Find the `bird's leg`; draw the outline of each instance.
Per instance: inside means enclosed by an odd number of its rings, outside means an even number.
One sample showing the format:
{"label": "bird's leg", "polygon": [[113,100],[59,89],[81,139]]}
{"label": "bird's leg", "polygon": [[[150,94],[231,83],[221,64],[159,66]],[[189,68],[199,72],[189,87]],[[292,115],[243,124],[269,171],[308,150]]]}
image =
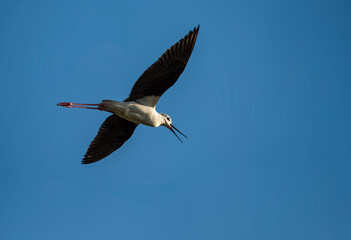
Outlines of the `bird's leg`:
{"label": "bird's leg", "polygon": [[[83,104],[75,103],[65,102],[61,102],[56,105],[59,106],[71,108],[80,108],[95,109],[99,109],[99,104]],[[85,107],[88,106],[97,106],[96,108],[94,107]]]}
{"label": "bird's leg", "polygon": [[[100,104],[85,104],[75,103],[65,102],[61,102],[56,105],[59,106],[70,108],[80,108],[89,109],[93,109],[97,110],[111,112],[100,107]],[[95,107],[88,107],[90,106],[97,106]]]}

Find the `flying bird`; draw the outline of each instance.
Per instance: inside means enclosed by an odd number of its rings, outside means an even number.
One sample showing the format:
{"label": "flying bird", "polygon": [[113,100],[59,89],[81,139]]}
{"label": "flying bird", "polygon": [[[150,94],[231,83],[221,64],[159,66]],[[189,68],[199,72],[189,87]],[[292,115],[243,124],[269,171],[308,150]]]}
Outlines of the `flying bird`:
{"label": "flying bird", "polygon": [[184,70],[193,50],[197,37],[199,29],[199,24],[183,38],[172,46],[154,63],[141,75],[134,85],[127,99],[122,102],[110,100],[104,100],[98,104],[82,104],[66,102],[61,102],[56,105],[71,108],[80,108],[100,110],[112,113],[104,122],[101,126],[96,136],[91,143],[82,161],[82,164],[89,164],[101,160],[122,146],[132,135],[137,126],[141,124],[153,127],[164,126],[173,132],[178,139],[182,142],[175,130],[185,137],[187,137],[173,125],[170,117],[164,113],[157,113],[156,108],[157,102],[165,91],[175,84],[176,81]]}

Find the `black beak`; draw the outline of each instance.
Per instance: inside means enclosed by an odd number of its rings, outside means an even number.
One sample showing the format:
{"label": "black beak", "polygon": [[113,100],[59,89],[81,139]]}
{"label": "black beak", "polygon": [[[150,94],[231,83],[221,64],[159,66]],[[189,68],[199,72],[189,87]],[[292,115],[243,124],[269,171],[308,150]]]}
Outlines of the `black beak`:
{"label": "black beak", "polygon": [[187,138],[187,136],[177,129],[174,125],[170,124],[171,127],[169,128],[179,140],[183,143],[182,141],[178,136],[173,129],[174,129],[178,132],[183,136],[186,138]]}

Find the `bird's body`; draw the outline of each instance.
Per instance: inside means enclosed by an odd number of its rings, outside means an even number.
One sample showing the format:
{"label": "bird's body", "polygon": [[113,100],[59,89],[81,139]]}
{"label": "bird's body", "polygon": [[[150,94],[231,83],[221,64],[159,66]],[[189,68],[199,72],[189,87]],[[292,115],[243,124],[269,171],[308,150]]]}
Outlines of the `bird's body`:
{"label": "bird's body", "polygon": [[101,110],[109,112],[113,114],[107,118],[101,126],[96,137],[94,138],[87,151],[82,162],[84,164],[95,162],[104,158],[122,146],[132,135],[136,127],[140,124],[146,125],[152,127],[164,126],[171,130],[177,137],[181,142],[181,140],[174,131],[174,129],[185,137],[187,137],[172,125],[172,119],[166,114],[156,112],[156,105],[162,94],[174,84],[184,70],[187,63],[190,57],[196,41],[199,29],[199,26],[191,31],[182,39],[175,44],[170,48],[153,64],[141,75],[134,85],[128,98],[121,102],[112,100],[104,100],[98,104],[81,104],[65,102],[58,103],[58,106]]}
{"label": "bird's body", "polygon": [[103,109],[111,112],[120,117],[137,124],[143,124],[152,127],[157,127],[161,125],[164,121],[162,115],[157,112],[155,108],[147,105],[141,104],[135,101],[120,102],[111,100],[104,100],[98,105]]}

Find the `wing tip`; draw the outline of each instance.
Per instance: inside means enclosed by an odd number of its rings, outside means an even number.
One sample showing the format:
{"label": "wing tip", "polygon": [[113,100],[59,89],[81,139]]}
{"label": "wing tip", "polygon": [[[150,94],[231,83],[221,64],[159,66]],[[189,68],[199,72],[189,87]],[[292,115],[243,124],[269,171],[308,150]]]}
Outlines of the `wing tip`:
{"label": "wing tip", "polygon": [[85,160],[87,159],[82,159],[84,160],[81,160],[81,164],[85,164],[83,165],[88,164],[92,163],[92,162]]}
{"label": "wing tip", "polygon": [[199,24],[192,29],[194,30],[190,30],[189,34],[196,34],[197,35],[199,31],[200,27],[200,24]]}
{"label": "wing tip", "polygon": [[100,155],[102,154],[94,153],[89,153],[85,154],[83,159],[81,160],[81,164],[89,164],[99,161],[103,159],[112,153],[113,151],[110,152],[105,154]]}
{"label": "wing tip", "polygon": [[86,165],[86,164],[90,164],[95,162],[99,160],[97,159],[89,159],[86,157],[85,157],[81,160],[81,164]]}

